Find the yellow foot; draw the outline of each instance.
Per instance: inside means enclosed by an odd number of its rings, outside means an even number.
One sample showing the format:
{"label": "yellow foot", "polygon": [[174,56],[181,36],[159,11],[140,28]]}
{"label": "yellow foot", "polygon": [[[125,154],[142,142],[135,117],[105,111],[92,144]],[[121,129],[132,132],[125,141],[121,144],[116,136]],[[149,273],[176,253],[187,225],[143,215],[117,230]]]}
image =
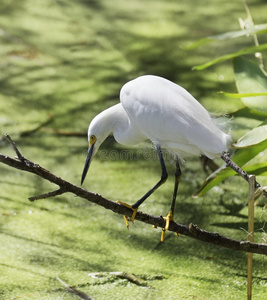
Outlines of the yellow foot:
{"label": "yellow foot", "polygon": [[[166,230],[170,229],[169,228],[170,221],[174,221],[173,217],[173,213],[171,209],[168,214],[166,218],[165,216],[164,218],[166,221],[165,227],[162,229],[161,242],[164,242],[164,239]],[[175,234],[178,236],[178,235],[176,232]]]}
{"label": "yellow foot", "polygon": [[123,216],[126,224],[127,230],[129,227],[129,221],[132,222],[134,222],[135,217],[138,210],[138,208],[135,209],[132,207],[133,206],[126,203],[119,201],[116,202],[124,206],[132,209],[133,211],[133,213],[131,217]]}

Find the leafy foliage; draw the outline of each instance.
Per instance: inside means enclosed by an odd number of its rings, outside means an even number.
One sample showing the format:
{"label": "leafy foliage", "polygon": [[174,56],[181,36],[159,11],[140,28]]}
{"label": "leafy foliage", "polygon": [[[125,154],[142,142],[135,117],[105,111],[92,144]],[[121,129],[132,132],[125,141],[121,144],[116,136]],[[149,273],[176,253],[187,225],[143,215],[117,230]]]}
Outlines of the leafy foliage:
{"label": "leafy foliage", "polygon": [[242,49],[236,52],[231,53],[229,54],[223,55],[219,57],[204,64],[197,66],[193,67],[194,70],[203,70],[209,67],[218,63],[220,63],[230,59],[244,55],[253,54],[257,52],[266,51],[267,51],[267,44],[262,44],[264,45],[257,46],[253,46]]}
{"label": "leafy foliage", "polygon": [[263,24],[259,25],[256,25],[251,27],[244,30],[233,31],[224,33],[217,35],[207,37],[196,42],[187,47],[188,50],[194,49],[202,45],[204,45],[212,42],[216,40],[222,41],[241,37],[253,34],[260,34],[267,33],[267,24]]}
{"label": "leafy foliage", "polygon": [[[244,168],[248,173],[252,173],[256,175],[267,176],[267,162],[255,163],[251,165],[247,165],[253,158],[267,148],[267,76],[265,71],[255,62],[242,56],[243,54],[254,53],[260,49],[262,50],[266,50],[266,45],[260,45],[246,48],[237,52],[222,56],[200,66],[194,68],[200,70],[219,62],[235,57],[233,60],[233,66],[238,94],[223,93],[228,97],[241,98],[244,106],[248,108],[250,113],[247,117],[250,118],[256,118],[260,115],[264,119],[262,123],[241,137],[239,139],[233,146],[238,149],[231,159]],[[229,168],[223,167],[217,170],[208,177],[194,195],[198,196],[202,195],[215,186],[227,178],[236,174],[235,172]],[[217,39],[223,38],[221,39],[243,36],[240,34],[225,33],[217,37]],[[254,27],[254,31],[250,31],[254,33],[256,32],[256,27]],[[265,33],[265,29],[261,32]]]}

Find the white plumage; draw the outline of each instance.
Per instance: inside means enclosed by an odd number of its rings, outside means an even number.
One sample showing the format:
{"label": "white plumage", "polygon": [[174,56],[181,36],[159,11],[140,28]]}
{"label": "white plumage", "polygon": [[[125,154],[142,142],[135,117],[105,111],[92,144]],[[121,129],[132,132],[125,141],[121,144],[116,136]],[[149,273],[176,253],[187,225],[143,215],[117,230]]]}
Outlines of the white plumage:
{"label": "white plumage", "polygon": [[[103,111],[92,120],[88,130],[89,148],[82,176],[81,182],[83,183],[89,167],[92,158],[101,144],[109,134],[113,134],[115,139],[119,143],[129,145],[137,144],[148,139],[152,141],[156,146],[162,170],[161,180],[133,205],[122,204],[129,207],[133,210],[133,214],[129,221],[133,221],[138,208],[157,188],[165,182],[168,176],[162,154],[162,147],[178,154],[183,153],[194,155],[199,155],[203,154],[212,159],[220,156],[225,159],[221,154],[226,152],[230,141],[230,136],[221,129],[203,106],[188,92],[183,88],[166,79],[157,76],[147,75],[137,78],[125,84],[122,88],[120,94],[120,103],[113,106]],[[171,208],[167,217],[161,240],[164,241],[164,233],[169,227],[169,222],[173,220],[173,215],[178,185],[180,180],[181,174],[178,158],[176,156],[176,162],[175,183],[172,201]],[[125,217],[126,225],[128,226],[127,218]]]}
{"label": "white plumage", "polygon": [[221,130],[205,108],[188,92],[183,88],[166,79],[156,76],[150,75],[146,75],[137,78],[125,84],[122,88],[120,94],[120,99],[121,103],[113,106],[105,110],[95,117],[89,127],[88,134],[89,140],[91,135],[95,135],[97,139],[95,151],[109,134],[113,134],[117,142],[126,145],[134,145],[148,139],[155,143],[159,143],[161,147],[175,151],[193,155],[198,155],[203,154],[212,159],[220,155],[223,151],[227,151],[227,147],[230,140],[230,136]]}
{"label": "white plumage", "polygon": [[221,130],[204,107],[189,93],[183,88],[163,78],[150,75],[140,77],[127,83],[122,87],[120,95],[121,104],[125,111],[129,119],[130,123],[135,125],[134,130],[138,129],[144,136],[154,142],[157,142],[164,148],[181,151],[188,154],[197,155],[204,154],[212,159],[228,149],[227,147],[230,140],[230,136]]}

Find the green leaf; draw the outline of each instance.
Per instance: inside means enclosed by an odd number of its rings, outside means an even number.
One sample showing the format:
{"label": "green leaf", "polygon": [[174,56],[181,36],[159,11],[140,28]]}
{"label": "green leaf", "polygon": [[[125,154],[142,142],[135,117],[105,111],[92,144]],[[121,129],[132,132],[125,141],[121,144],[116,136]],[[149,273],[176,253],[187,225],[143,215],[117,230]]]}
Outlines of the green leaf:
{"label": "green leaf", "polygon": [[228,177],[231,176],[233,176],[235,173],[232,169],[228,168],[222,168],[224,169],[219,169],[211,174],[209,177],[207,177],[203,184],[195,191],[193,195],[194,197],[198,197],[203,195],[215,186],[217,185]]}
{"label": "green leaf", "polygon": [[[216,174],[214,173],[207,178],[203,184],[192,196],[197,197],[201,196],[207,192],[212,188],[231,176],[237,175],[236,172],[231,169],[232,168],[226,167],[228,168],[223,169],[218,173]],[[243,168],[247,173],[256,175],[257,176],[267,176],[267,162],[263,162],[263,163],[254,164],[254,165],[247,166]]]}
{"label": "green leaf", "polygon": [[236,38],[253,34],[257,33],[261,34],[262,33],[266,33],[267,31],[267,24],[259,24],[261,25],[256,25],[251,27],[247,29],[235,31],[226,32],[221,34],[207,37],[199,40],[186,48],[188,50],[194,49],[202,45],[210,43],[216,40],[227,40]]}
{"label": "green leaf", "polygon": [[265,140],[257,144],[251,146],[247,148],[244,148],[238,149],[231,159],[238,165],[241,167],[243,166],[247,163],[257,155],[261,152],[267,148],[267,140]]}
{"label": "green leaf", "polygon": [[[207,192],[212,188],[231,176],[236,175],[235,171],[228,167],[224,165],[213,173],[208,177],[206,179],[202,185],[197,189],[193,195],[196,197],[201,196]],[[267,148],[267,140],[262,141],[264,142],[259,143],[248,148],[244,148],[237,151],[235,155],[231,158],[236,164],[242,167],[248,162],[252,159],[258,154]],[[250,173],[257,175],[267,176],[267,162],[256,164],[244,167],[244,170]]]}
{"label": "green leaf", "polygon": [[[246,58],[242,57],[239,57],[234,59],[233,63],[237,88],[240,93],[267,93],[267,76],[258,65],[254,62]],[[266,94],[261,96],[245,97],[242,98],[242,102],[248,107],[254,110],[266,113],[267,115],[267,98]]]}
{"label": "green leaf", "polygon": [[248,132],[238,140],[239,141],[235,144],[234,145],[235,148],[244,148],[249,147],[253,145],[257,144],[265,140],[267,140],[267,120],[264,121],[264,122],[257,127]]}
{"label": "green leaf", "polygon": [[209,67],[218,63],[223,62],[230,59],[244,55],[251,54],[258,52],[266,51],[267,49],[267,44],[263,44],[259,46],[254,46],[242,49],[236,52],[221,56],[204,64],[193,67],[193,70],[203,70]]}
{"label": "green leaf", "polygon": [[219,92],[218,93],[230,98],[237,98],[254,97],[263,96],[267,96],[267,92],[261,93],[229,93],[221,91]]}

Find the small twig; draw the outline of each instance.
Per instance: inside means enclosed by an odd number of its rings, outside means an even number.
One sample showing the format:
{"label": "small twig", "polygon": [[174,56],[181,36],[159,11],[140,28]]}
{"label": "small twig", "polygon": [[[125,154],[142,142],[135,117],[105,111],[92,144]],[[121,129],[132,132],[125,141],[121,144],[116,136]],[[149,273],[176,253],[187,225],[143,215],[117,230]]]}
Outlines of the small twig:
{"label": "small twig", "polygon": [[42,127],[41,126],[40,131],[54,134],[62,136],[75,137],[87,137],[87,133],[85,132],[77,132],[64,130],[60,129],[56,129],[47,127]]}
{"label": "small twig", "polygon": [[54,191],[39,195],[31,197],[30,197],[27,199],[31,201],[32,202],[33,202],[37,200],[44,199],[57,196],[67,192],[64,188],[59,188],[59,189]]}
{"label": "small twig", "polygon": [[[244,22],[240,17],[239,21],[241,29],[245,29],[249,28],[250,25],[255,26],[250,10],[248,6],[247,0],[246,2],[245,0],[244,5],[247,14],[247,18]],[[264,70],[265,70],[263,56],[261,52],[257,52],[256,51],[255,56],[258,60],[261,68]],[[258,38],[256,33],[253,33],[252,35],[253,37],[255,46],[259,46],[259,43]]]}
{"label": "small twig", "polygon": [[[255,177],[254,175],[250,175],[249,180],[249,189],[248,210],[248,241],[250,242],[254,242],[254,210],[255,190]],[[249,253],[248,256],[247,280],[247,299],[250,300],[252,299],[252,282],[253,262],[253,253]]]}
{"label": "small twig", "polygon": [[141,286],[145,286],[149,287],[149,285],[144,281],[140,279],[136,276],[133,274],[129,274],[125,272],[117,272],[119,273],[115,275],[119,278],[126,279],[130,282],[136,285]]}
{"label": "small twig", "polygon": [[115,277],[128,280],[130,282],[139,286],[143,286],[151,288],[146,282],[146,281],[142,279],[137,277],[136,275],[127,273],[125,272],[100,272],[96,273],[90,273],[87,275],[93,278],[98,278],[110,276],[115,276]]}
{"label": "small twig", "polygon": [[209,169],[211,172],[215,172],[219,167],[214,161],[203,155],[201,155],[200,158],[202,168],[207,175],[209,174]]}
{"label": "small twig", "polygon": [[80,291],[75,288],[70,286],[58,277],[57,278],[57,279],[67,290],[69,292],[76,295],[77,296],[82,299],[87,300],[94,300],[94,299],[83,292]]}
{"label": "small twig", "polygon": [[[49,112],[48,114],[48,119],[43,122],[39,124],[35,127],[31,129],[26,130],[21,132],[18,132],[18,136],[21,137],[23,137],[31,135],[31,134],[37,132],[35,131],[42,130],[46,124],[47,126],[52,120],[53,122],[53,117]],[[12,142],[6,137],[7,135],[3,136],[5,137],[0,138],[0,143],[4,141],[6,138],[12,145]]]}
{"label": "small twig", "polygon": [[[221,158],[225,161],[227,166],[231,168],[244,179],[248,182],[249,182],[249,177],[248,173],[241,168],[234,162],[231,159],[228,153],[227,152],[223,152],[221,155]],[[255,188],[260,188],[261,186],[256,180],[255,183]]]}
{"label": "small twig", "polygon": [[23,137],[31,135],[33,133],[34,133],[42,128],[46,125],[47,125],[51,122],[53,121],[53,114],[52,116],[49,112],[48,114],[48,119],[41,123],[36,126],[35,128],[24,131],[20,133],[20,136]]}
{"label": "small twig", "polygon": [[17,147],[16,146],[15,142],[14,142],[8,134],[5,134],[5,138],[8,140],[17,156],[20,161],[24,161],[25,159],[21,154]]}

